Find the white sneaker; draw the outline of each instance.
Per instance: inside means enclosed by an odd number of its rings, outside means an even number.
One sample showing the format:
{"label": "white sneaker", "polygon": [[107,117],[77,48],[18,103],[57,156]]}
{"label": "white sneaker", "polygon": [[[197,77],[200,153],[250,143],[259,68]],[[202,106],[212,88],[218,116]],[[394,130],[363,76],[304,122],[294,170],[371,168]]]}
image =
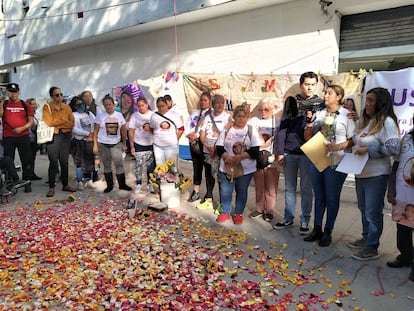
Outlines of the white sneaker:
{"label": "white sneaker", "polygon": [[141,184],[137,184],[135,188],[135,193],[139,193],[141,190],[142,185]]}
{"label": "white sneaker", "polygon": [[79,191],[83,191],[84,190],[84,186],[82,181],[79,181],[77,184],[77,190]]}
{"label": "white sneaker", "polygon": [[96,187],[93,181],[92,180],[88,180],[85,185],[85,187],[92,188],[90,189],[95,189]]}

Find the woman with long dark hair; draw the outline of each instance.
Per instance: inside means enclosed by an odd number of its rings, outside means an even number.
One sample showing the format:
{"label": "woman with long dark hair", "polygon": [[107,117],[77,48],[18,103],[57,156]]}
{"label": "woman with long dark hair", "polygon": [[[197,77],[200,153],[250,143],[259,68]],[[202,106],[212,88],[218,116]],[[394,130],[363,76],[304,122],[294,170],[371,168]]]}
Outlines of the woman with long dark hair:
{"label": "woman with long dark hair", "polygon": [[383,228],[383,217],[384,199],[391,167],[391,158],[400,152],[400,138],[397,118],[393,110],[393,104],[391,96],[388,90],[384,88],[378,87],[368,91],[366,95],[365,106],[362,113],[360,122],[352,143],[355,147],[354,154],[359,155],[368,154],[368,159],[361,173],[355,175],[356,179],[356,187],[358,207],[361,213],[362,227],[362,238],[352,242],[347,243],[348,247],[358,250],[351,256],[355,259],[360,260],[370,260],[378,258],[378,249]]}
{"label": "woman with long dark hair", "polygon": [[[203,146],[200,139],[200,135],[201,125],[207,112],[209,112],[211,108],[211,96],[209,92],[203,92],[200,96],[199,105],[199,109],[195,109],[188,118],[185,127],[185,136],[189,139],[190,147],[190,151],[193,169],[193,190],[189,197],[187,201],[192,202],[200,200],[200,187],[202,180],[203,167],[204,159]],[[192,145],[195,146],[193,149]]]}

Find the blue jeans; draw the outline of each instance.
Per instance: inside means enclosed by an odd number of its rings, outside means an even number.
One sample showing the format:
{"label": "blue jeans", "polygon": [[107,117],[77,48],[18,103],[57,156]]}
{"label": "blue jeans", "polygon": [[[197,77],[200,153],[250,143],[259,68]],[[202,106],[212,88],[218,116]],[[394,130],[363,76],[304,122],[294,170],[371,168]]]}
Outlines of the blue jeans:
{"label": "blue jeans", "polygon": [[386,192],[389,174],[366,178],[356,178],[356,187],[358,207],[361,213],[362,219],[362,235],[366,240],[365,248],[376,251],[379,246],[379,242],[383,229],[383,213],[385,192]]}
{"label": "blue jeans", "polygon": [[297,194],[296,192],[297,188],[297,181],[298,169],[300,173],[301,208],[302,213],[301,216],[301,224],[308,224],[310,219],[312,207],[313,193],[310,172],[310,160],[304,155],[288,154],[284,154],[284,158],[285,164],[284,168],[285,184],[285,200],[284,221],[293,221],[295,214]]}
{"label": "blue jeans", "polygon": [[310,170],[315,199],[314,212],[315,216],[314,223],[316,225],[322,226],[322,222],[325,211],[327,211],[327,217],[325,227],[325,229],[333,230],[336,218],[339,210],[341,190],[347,174],[336,171],[330,167],[326,168],[323,172],[319,172],[317,168],[311,163]]}
{"label": "blue jeans", "polygon": [[222,213],[229,214],[231,213],[231,207],[233,190],[235,189],[236,193],[235,210],[235,214],[243,214],[246,205],[248,193],[248,188],[253,175],[253,173],[247,174],[235,179],[231,183],[226,177],[225,173],[219,171],[219,176],[220,196],[220,200],[222,207]]}

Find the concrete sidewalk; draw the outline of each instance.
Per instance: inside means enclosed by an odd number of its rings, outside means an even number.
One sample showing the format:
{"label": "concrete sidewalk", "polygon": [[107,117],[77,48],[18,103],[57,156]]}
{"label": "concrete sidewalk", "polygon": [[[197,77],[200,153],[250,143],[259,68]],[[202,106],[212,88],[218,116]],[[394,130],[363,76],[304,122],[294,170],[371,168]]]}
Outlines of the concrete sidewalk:
{"label": "concrete sidewalk", "polygon": [[[384,229],[379,250],[380,259],[362,262],[351,259],[352,251],[344,244],[348,241],[360,238],[361,228],[360,213],[356,206],[356,198],[353,180],[349,177],[342,191],[341,206],[333,234],[333,242],[329,247],[321,248],[316,243],[308,243],[303,241],[303,236],[299,234],[299,228],[298,217],[295,218],[295,223],[293,227],[281,230],[272,230],[272,223],[268,223],[259,217],[255,219],[249,219],[247,215],[255,208],[255,197],[253,181],[249,188],[248,203],[244,214],[246,219],[242,225],[236,227],[232,222],[224,223],[224,227],[248,232],[252,240],[261,249],[272,252],[268,244],[274,242],[283,246],[283,255],[289,262],[292,269],[298,261],[305,260],[300,267],[303,271],[313,270],[322,275],[319,268],[323,268],[323,276],[319,275],[326,281],[313,284],[312,292],[319,293],[328,290],[327,282],[335,285],[332,287],[333,295],[338,288],[335,284],[340,284],[344,279],[348,280],[354,299],[348,301],[357,301],[352,305],[357,305],[367,310],[414,310],[414,282],[408,281],[409,268],[395,269],[388,268],[385,264],[387,260],[392,260],[398,253],[396,246],[396,226],[391,220],[391,210],[387,203],[384,213]],[[48,162],[46,155],[37,155],[36,174],[43,177],[43,180],[32,182],[32,193],[27,194],[20,190],[17,195],[11,198],[9,204],[3,204],[2,208],[13,209],[13,202],[32,203],[37,200],[46,200],[45,195],[49,187],[46,183]],[[197,210],[195,207],[199,202],[190,203],[186,202],[191,188],[183,192],[180,207],[176,209],[193,217],[205,219],[207,225],[216,226],[215,217],[212,210]],[[281,174],[274,223],[281,220],[284,207],[284,180]],[[134,161],[128,158],[124,161],[127,174],[127,182],[132,187],[134,176]],[[100,193],[106,185],[101,180],[96,191],[88,189],[81,195],[85,196],[89,192],[96,192],[96,202],[105,200],[106,194]],[[188,176],[192,176],[192,164],[188,161],[180,161],[179,165],[181,170]],[[66,198],[68,194],[60,191],[61,185],[56,185],[56,198]],[[73,165],[70,165],[70,185],[75,186]],[[115,189],[110,195],[127,197],[127,193]],[[349,303],[342,306],[338,306],[336,310],[355,310]],[[204,184],[200,193],[204,194]],[[218,199],[216,186],[215,199]],[[300,215],[299,208],[295,215]],[[290,288],[294,292],[297,288]]]}

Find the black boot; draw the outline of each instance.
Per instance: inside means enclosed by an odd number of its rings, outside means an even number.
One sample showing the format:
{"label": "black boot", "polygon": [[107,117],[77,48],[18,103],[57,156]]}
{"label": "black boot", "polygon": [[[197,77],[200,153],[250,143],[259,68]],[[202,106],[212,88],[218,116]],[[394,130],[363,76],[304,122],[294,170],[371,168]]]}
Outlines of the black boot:
{"label": "black boot", "polygon": [[411,270],[411,271],[408,277],[410,281],[414,282],[414,265],[413,263]]}
{"label": "black boot", "polygon": [[114,185],[113,176],[112,172],[108,172],[110,173],[104,173],[105,181],[106,179],[107,186],[104,190],[104,193],[108,193],[112,191]]}
{"label": "black boot", "polygon": [[94,182],[98,181],[99,177],[98,176],[98,172],[97,170],[93,170],[92,173],[92,181]]}
{"label": "black boot", "polygon": [[127,185],[126,184],[125,179],[125,175],[123,172],[122,174],[118,174],[116,175],[117,177],[118,182],[119,186],[119,189],[122,190],[130,191],[133,189]]}
{"label": "black boot", "polygon": [[324,247],[325,247],[329,246],[332,240],[331,234],[333,230],[325,228],[324,232],[319,242],[319,246]]}
{"label": "black boot", "polygon": [[321,225],[314,225],[313,231],[310,234],[304,238],[304,241],[308,242],[312,242],[321,239],[323,234]]}

